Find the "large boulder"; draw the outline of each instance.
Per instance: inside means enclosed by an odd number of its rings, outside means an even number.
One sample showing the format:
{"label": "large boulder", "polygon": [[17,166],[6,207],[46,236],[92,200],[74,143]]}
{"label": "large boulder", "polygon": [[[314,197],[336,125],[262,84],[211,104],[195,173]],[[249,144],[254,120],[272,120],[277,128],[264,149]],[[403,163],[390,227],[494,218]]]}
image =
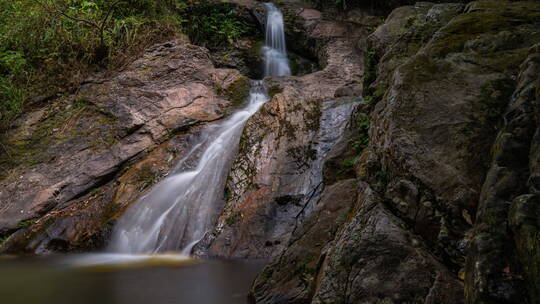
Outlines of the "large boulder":
{"label": "large boulder", "polygon": [[[537,300],[538,274],[536,183],[537,146],[535,142],[535,89],[538,85],[538,74],[535,62],[540,24],[538,2],[477,1],[467,5],[422,3],[397,9],[366,41],[364,79],[366,99],[376,103],[370,115],[369,144],[356,160],[356,176],[359,181],[358,200],[351,212],[333,235],[322,234],[316,243],[301,222],[296,231],[307,231],[303,237],[292,237],[281,255],[277,255],[257,279],[252,291],[253,298],[260,303],[519,303]],[[298,243],[305,249],[309,261],[300,261]],[[294,276],[294,262],[307,269]]]}
{"label": "large boulder", "polygon": [[[121,212],[147,188],[147,183],[153,183],[166,173],[172,160],[182,156],[182,143],[186,145],[188,130],[196,131],[199,125],[220,119],[234,106],[243,101],[249,90],[248,79],[235,70],[214,69],[207,50],[181,41],[172,41],[151,47],[142,57],[131,64],[124,70],[112,76],[90,80],[82,86],[77,94],[61,98],[45,108],[37,110],[20,119],[20,125],[7,135],[7,147],[13,151],[9,164],[14,163],[8,175],[2,177],[0,196],[0,232],[5,235],[19,230],[5,245],[6,250],[21,251],[46,251],[50,240],[61,240],[63,249],[85,249],[83,236],[90,238],[95,235],[103,239],[100,232],[117,212]],[[139,185],[131,187],[133,170],[144,171],[136,173]],[[170,139],[180,144],[167,149],[167,143]],[[144,156],[158,146],[162,152]],[[136,164],[141,160],[149,165]]]}

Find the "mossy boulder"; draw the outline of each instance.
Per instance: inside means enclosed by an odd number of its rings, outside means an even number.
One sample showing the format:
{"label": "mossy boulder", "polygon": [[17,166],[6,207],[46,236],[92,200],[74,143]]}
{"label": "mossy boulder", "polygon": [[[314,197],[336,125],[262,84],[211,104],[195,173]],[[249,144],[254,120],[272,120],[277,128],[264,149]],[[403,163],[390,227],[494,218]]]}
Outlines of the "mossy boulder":
{"label": "mossy boulder", "polygon": [[233,105],[237,106],[241,104],[246,101],[247,97],[249,96],[250,86],[250,80],[246,77],[240,77],[230,84],[225,90],[225,95],[233,104]]}

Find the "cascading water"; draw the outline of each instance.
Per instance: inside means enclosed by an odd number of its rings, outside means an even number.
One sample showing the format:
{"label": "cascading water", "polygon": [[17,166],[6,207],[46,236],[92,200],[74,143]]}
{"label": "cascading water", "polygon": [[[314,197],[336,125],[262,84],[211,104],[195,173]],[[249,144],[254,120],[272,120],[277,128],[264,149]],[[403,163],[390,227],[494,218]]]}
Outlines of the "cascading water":
{"label": "cascading water", "polygon": [[287,56],[284,29],[284,25],[282,13],[271,3],[266,3],[267,16],[266,25],[266,32],[265,34],[266,38],[265,45],[262,50],[265,66],[265,76],[279,76],[290,75],[291,73]]}
{"label": "cascading water", "polygon": [[[228,170],[235,152],[234,148],[238,143],[244,124],[260,107],[267,99],[262,82],[254,81],[251,90],[248,102],[245,108],[233,114],[230,118],[219,124],[210,126],[204,130],[204,139],[192,149],[170,174],[166,179],[156,185],[153,189],[131,208],[127,210],[125,215],[119,221],[114,232],[111,247],[112,251],[128,253],[139,253],[160,252],[177,249],[183,247],[188,252],[196,242],[202,238],[215,219],[217,206],[222,204],[221,199]],[[193,167],[194,158],[199,158]]]}
{"label": "cascading water", "polygon": [[[268,99],[263,81],[253,81],[246,106],[221,123],[203,129],[201,142],[194,147],[165,179],[154,187],[142,198],[126,211],[115,227],[109,250],[114,252],[130,254],[145,254],[181,249],[185,253],[190,253],[191,249],[212,226],[223,204],[222,197],[226,178],[236,151],[233,147],[237,146],[246,122]],[[265,64],[264,76],[281,76],[290,74],[286,51],[283,20],[282,14],[273,4],[267,3],[266,44],[263,49]]]}

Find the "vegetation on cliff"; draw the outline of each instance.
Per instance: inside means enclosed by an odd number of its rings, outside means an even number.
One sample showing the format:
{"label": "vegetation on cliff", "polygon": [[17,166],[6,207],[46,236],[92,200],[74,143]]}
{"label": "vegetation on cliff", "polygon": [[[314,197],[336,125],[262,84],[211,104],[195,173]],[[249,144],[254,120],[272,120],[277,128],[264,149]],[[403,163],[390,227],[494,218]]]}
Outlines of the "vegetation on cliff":
{"label": "vegetation on cliff", "polygon": [[191,0],[187,1],[173,0],[91,0],[18,0],[0,0],[0,130],[5,130],[27,107],[31,107],[56,96],[74,91],[90,74],[100,71],[117,70],[137,58],[150,45],[187,34],[194,43],[202,45],[230,44],[243,35],[254,30],[242,17],[234,13],[235,5],[206,0]]}

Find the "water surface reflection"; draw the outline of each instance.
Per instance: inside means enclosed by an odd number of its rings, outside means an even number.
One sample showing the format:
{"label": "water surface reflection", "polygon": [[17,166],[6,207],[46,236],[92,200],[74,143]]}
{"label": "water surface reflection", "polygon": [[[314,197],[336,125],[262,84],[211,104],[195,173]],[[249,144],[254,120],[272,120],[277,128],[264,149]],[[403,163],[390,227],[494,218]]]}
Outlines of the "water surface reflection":
{"label": "water surface reflection", "polygon": [[193,303],[202,304],[247,304],[247,292],[256,274],[262,267],[262,263],[254,261],[219,261],[215,260],[190,262],[174,265],[169,264],[145,266],[139,265],[131,267],[75,267],[66,265],[66,257],[51,257],[47,258],[0,258],[0,293],[1,303],[12,304],[87,304],[135,304],[142,303],[163,304],[168,303],[189,304]]}

